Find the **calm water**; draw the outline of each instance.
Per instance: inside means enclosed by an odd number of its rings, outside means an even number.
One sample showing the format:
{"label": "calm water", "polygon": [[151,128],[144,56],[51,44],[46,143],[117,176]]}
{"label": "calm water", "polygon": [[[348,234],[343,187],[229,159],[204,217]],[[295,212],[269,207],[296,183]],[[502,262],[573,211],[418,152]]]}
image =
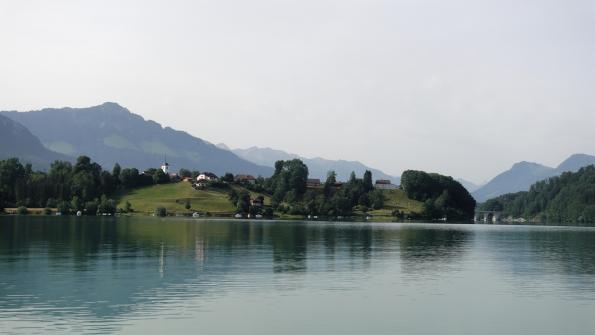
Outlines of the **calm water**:
{"label": "calm water", "polygon": [[1,217],[0,222],[0,333],[113,333],[136,334],[190,333],[215,334],[588,334],[595,333],[595,228],[468,225],[271,222],[211,221],[141,218],[102,219],[88,218]]}

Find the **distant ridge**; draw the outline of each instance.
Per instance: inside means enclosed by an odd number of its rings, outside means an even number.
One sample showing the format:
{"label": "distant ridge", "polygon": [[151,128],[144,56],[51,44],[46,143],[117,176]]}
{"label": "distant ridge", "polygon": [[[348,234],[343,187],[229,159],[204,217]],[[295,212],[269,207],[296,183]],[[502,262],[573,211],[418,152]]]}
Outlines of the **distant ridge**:
{"label": "distant ridge", "polygon": [[0,115],[0,159],[17,158],[24,164],[31,163],[35,169],[47,170],[52,162],[56,160],[66,160],[70,161],[74,158],[46,149],[39,139],[34,135],[23,125],[4,116]]}
{"label": "distant ridge", "polygon": [[536,163],[523,161],[515,164],[508,170],[503,172],[475,191],[472,194],[479,203],[487,200],[507,193],[511,193],[529,190],[530,186],[536,182],[550,177],[557,176],[565,172],[576,172],[582,167],[593,164],[595,164],[595,156],[584,154],[573,154],[555,168],[550,167]]}
{"label": "distant ridge", "polygon": [[392,176],[387,174],[380,170],[369,167],[358,161],[334,160],[330,160],[318,157],[314,158],[306,158],[296,154],[288,153],[284,151],[270,148],[263,148],[254,146],[246,149],[232,149],[232,151],[239,156],[256,164],[262,165],[273,166],[275,161],[280,160],[287,160],[299,158],[308,166],[310,177],[325,180],[327,175],[328,171],[333,170],[337,173],[337,179],[344,181],[348,179],[353,170],[359,178],[367,170],[371,171],[374,179],[385,179],[390,180],[395,184],[400,184],[400,177]]}
{"label": "distant ridge", "polygon": [[240,158],[234,154],[182,131],[178,131],[168,127],[163,127],[158,123],[144,119],[116,103],[107,102],[98,106],[83,108],[48,108],[37,111],[25,112],[0,112],[0,114],[22,124],[41,140],[45,147],[66,155],[75,156],[83,154],[91,157],[108,170],[117,162],[124,166],[136,167],[142,169],[160,166],[165,154],[174,171],[183,168],[213,172],[217,174],[228,172],[268,176],[273,173],[272,167],[260,166]]}
{"label": "distant ridge", "polygon": [[563,172],[576,172],[581,168],[585,166],[595,164],[595,156],[584,154],[573,154],[557,166],[556,171],[561,174]]}

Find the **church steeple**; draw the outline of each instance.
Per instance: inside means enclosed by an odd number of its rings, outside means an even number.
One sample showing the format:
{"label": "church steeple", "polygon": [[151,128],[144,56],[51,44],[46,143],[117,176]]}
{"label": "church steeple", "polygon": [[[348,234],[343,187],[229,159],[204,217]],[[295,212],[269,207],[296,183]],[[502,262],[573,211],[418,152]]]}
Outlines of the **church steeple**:
{"label": "church steeple", "polygon": [[161,169],[165,174],[169,174],[169,164],[167,162],[166,156],[164,153],[164,162],[162,166],[161,165]]}

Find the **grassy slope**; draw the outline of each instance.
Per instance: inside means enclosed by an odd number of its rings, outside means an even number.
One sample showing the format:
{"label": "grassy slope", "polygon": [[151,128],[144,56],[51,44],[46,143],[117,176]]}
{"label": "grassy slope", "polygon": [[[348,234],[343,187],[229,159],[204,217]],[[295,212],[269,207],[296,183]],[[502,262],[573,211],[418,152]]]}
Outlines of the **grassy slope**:
{"label": "grassy slope", "polygon": [[220,213],[233,212],[234,208],[229,201],[227,192],[218,190],[204,190],[198,191],[192,188],[191,184],[187,182],[177,182],[179,183],[164,184],[156,185],[135,189],[126,193],[118,199],[118,207],[124,207],[125,202],[128,201],[132,204],[132,208],[137,212],[145,213],[152,212],[158,207],[165,207],[170,212],[189,212],[185,208],[185,200],[191,201],[191,211],[208,211],[215,214]]}
{"label": "grassy slope", "polygon": [[406,196],[405,192],[399,189],[393,190],[385,190],[384,193],[386,197],[385,205],[383,209],[370,211],[369,213],[376,216],[391,216],[392,211],[396,209],[403,212],[408,214],[414,212],[419,214],[422,210],[423,203],[415,200],[410,199]]}
{"label": "grassy slope", "polygon": [[[208,211],[214,214],[226,214],[233,213],[235,209],[228,199],[229,190],[196,190],[187,182],[177,182],[179,183],[164,184],[156,185],[135,189],[126,193],[118,198],[118,206],[123,208],[126,201],[130,202],[135,212],[144,213],[151,213],[158,207],[165,207],[168,212],[174,212],[179,213],[199,211],[204,212]],[[192,205],[190,210],[185,210],[185,203],[188,199]],[[238,192],[244,189],[234,184],[233,188]],[[258,193],[251,192],[251,198],[257,197]],[[270,204],[270,199],[265,196],[265,204]]]}

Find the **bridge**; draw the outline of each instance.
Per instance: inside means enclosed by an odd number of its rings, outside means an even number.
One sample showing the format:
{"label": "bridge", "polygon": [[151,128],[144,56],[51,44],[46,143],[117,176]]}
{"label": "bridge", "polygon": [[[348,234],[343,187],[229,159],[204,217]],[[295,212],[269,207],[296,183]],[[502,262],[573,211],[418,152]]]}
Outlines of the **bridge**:
{"label": "bridge", "polygon": [[501,220],[502,212],[500,211],[476,211],[474,217],[474,222],[494,223],[498,222]]}

